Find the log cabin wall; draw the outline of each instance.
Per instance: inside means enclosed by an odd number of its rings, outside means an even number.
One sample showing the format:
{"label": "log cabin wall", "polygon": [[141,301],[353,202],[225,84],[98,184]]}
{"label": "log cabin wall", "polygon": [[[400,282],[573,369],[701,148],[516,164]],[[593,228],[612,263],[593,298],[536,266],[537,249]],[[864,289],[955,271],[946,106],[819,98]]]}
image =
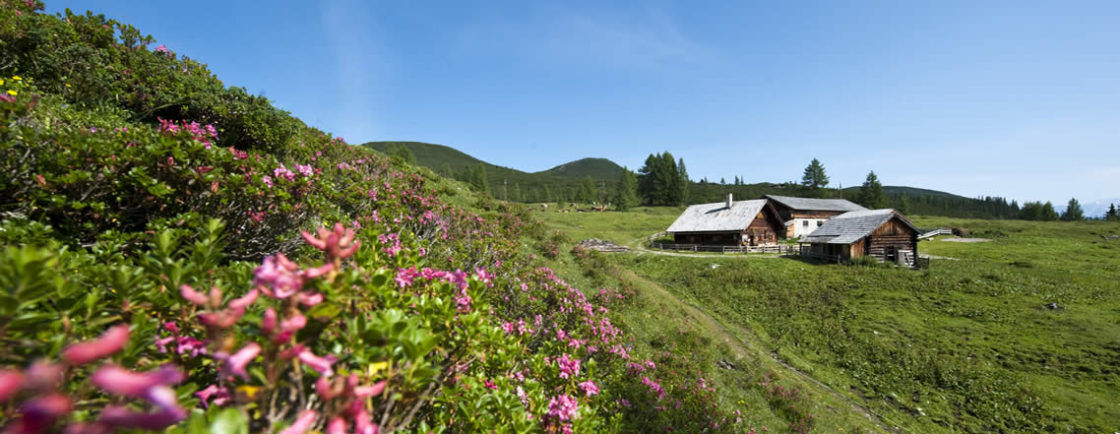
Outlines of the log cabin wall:
{"label": "log cabin wall", "polygon": [[866,254],[884,261],[893,262],[898,261],[901,252],[908,251],[912,260],[917,257],[918,232],[903,223],[896,217],[883,224],[869,235],[866,242],[867,246]]}
{"label": "log cabin wall", "polygon": [[750,245],[776,244],[780,237],[779,234],[785,234],[785,227],[783,226],[776,213],[763,211],[758,213],[747,228],[745,229],[744,234],[749,236]]}

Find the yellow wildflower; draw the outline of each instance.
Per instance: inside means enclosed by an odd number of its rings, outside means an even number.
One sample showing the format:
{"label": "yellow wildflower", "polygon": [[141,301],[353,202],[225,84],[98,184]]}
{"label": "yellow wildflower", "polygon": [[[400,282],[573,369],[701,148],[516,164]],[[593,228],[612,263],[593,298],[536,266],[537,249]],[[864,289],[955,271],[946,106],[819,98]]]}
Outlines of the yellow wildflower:
{"label": "yellow wildflower", "polygon": [[0,80],[0,85],[3,85],[5,82],[1,77]]}
{"label": "yellow wildflower", "polygon": [[257,394],[261,388],[256,386],[244,385],[237,387],[237,391],[245,396],[250,399],[256,399]]}
{"label": "yellow wildflower", "polygon": [[383,362],[372,363],[369,367],[369,371],[370,375],[377,375],[381,371],[386,370],[389,366],[388,362],[383,361]]}
{"label": "yellow wildflower", "polygon": [[20,76],[16,75],[12,77],[13,80],[18,81],[22,80],[22,78]]}
{"label": "yellow wildflower", "polygon": [[18,92],[15,90],[7,90],[7,93],[12,96],[14,96],[18,95]]}
{"label": "yellow wildflower", "polygon": [[67,84],[66,82],[65,87],[70,88],[71,86],[68,82]]}

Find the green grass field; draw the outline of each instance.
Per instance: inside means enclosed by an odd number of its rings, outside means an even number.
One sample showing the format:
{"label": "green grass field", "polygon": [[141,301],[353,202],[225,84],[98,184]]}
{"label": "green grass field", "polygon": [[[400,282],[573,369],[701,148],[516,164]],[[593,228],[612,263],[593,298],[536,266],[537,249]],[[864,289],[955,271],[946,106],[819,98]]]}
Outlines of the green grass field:
{"label": "green grass field", "polygon": [[[918,227],[962,227],[991,242],[959,243],[938,240],[921,242],[919,252],[952,259],[934,259],[929,270],[917,271],[880,266],[850,266],[804,262],[797,259],[709,255],[683,257],[633,253],[605,255],[598,267],[606,267],[655,302],[647,312],[630,312],[637,329],[652,328],[651,335],[685,325],[712,339],[690,341],[690,352],[718,352],[720,334],[730,333],[754,354],[752,369],[772,370],[791,381],[800,381],[813,397],[818,431],[827,432],[839,428],[876,427],[850,406],[837,404],[842,397],[864,405],[887,426],[909,432],[999,432],[1114,432],[1120,429],[1120,241],[1106,238],[1120,232],[1120,224],[967,220],[913,217]],[[572,240],[599,238],[630,244],[668,226],[680,210],[641,208],[627,213],[538,213],[553,228],[568,233]],[[708,316],[708,320],[665,314],[665,310]],[[747,415],[773,415],[776,411],[756,406]],[[789,368],[796,369],[827,385],[813,385]],[[741,400],[728,386],[728,400]],[[643,319],[643,314],[656,315],[656,320]],[[709,365],[713,374],[723,370]]]}

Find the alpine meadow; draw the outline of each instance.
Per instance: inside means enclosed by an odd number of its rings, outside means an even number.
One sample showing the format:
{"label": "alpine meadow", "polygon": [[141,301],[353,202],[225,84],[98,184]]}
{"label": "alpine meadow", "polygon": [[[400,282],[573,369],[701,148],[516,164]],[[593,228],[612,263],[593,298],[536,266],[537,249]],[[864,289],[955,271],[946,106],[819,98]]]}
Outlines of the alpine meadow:
{"label": "alpine meadow", "polygon": [[[895,149],[855,146],[834,154],[794,134],[752,139],[716,138],[727,119],[690,120],[722,105],[713,98],[756,86],[699,87],[742,68],[696,38],[767,16],[760,10],[682,11],[667,5],[592,6],[339,4],[92,4],[111,11],[77,11],[36,0],[0,0],[0,335],[0,433],[571,433],[986,433],[991,432],[1108,433],[1120,431],[1120,214],[1103,194],[1070,187],[1056,195],[976,194],[958,184],[922,182],[971,165],[951,149],[893,161]],[[265,58],[286,89],[266,87],[274,77],[242,70]],[[455,116],[418,115],[414,105],[393,103],[402,94],[429,110],[454,110]],[[514,51],[516,60],[497,62],[472,50]],[[693,83],[695,88],[656,88],[655,80]],[[673,123],[644,110],[672,107]],[[194,7],[214,16],[215,22],[198,26]],[[214,55],[213,67],[178,45]],[[124,18],[153,23],[150,37]],[[663,127],[699,136],[685,144]],[[418,87],[387,88],[402,76]],[[711,102],[695,103],[681,94],[709,95]],[[1115,171],[1107,167],[1086,174],[1103,179]],[[316,73],[289,79],[308,64]],[[770,123],[790,108],[776,105]],[[413,126],[433,132],[417,138]]]}

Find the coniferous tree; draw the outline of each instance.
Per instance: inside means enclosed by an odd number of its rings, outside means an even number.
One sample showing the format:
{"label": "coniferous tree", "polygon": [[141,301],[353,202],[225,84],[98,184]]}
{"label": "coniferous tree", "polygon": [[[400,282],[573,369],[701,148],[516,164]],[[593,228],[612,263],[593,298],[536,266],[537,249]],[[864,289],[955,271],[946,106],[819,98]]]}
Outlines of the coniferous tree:
{"label": "coniferous tree", "polygon": [[677,165],[678,173],[678,190],[677,205],[687,205],[689,200],[689,190],[690,180],[682,158],[680,158]]}
{"label": "coniferous tree", "polygon": [[581,182],[578,188],[576,200],[580,202],[589,203],[597,202],[597,195],[594,181],[590,176],[586,176]]}
{"label": "coniferous tree", "polygon": [[620,211],[626,211],[638,203],[637,191],[637,181],[634,173],[624,168],[623,172],[620,177],[618,189],[613,200],[615,207]]}
{"label": "coniferous tree", "polygon": [[638,185],[638,191],[644,203],[651,205],[674,206],[682,204],[684,200],[682,196],[688,187],[688,182],[682,179],[682,174],[673,156],[668,151],[661,154],[650,154],[643,167],[639,170]]}
{"label": "coniferous tree", "polygon": [[804,170],[803,177],[801,183],[803,186],[807,187],[814,193],[819,195],[821,189],[827,186],[829,182],[829,178],[826,173],[824,166],[815,157],[808,166]]}
{"label": "coniferous tree", "polygon": [[878,179],[877,175],[872,170],[867,176],[865,181],[861,187],[858,201],[864,206],[870,209],[877,209],[885,207],[885,199],[882,186]]}
{"label": "coniferous tree", "polygon": [[1084,213],[1079,203],[1076,198],[1071,198],[1067,205],[1066,209],[1061,216],[1061,220],[1066,221],[1077,221],[1084,220]]}
{"label": "coniferous tree", "polygon": [[1120,220],[1120,215],[1115,204],[1110,204],[1109,208],[1105,215],[1105,220],[1109,221],[1113,221]]}

